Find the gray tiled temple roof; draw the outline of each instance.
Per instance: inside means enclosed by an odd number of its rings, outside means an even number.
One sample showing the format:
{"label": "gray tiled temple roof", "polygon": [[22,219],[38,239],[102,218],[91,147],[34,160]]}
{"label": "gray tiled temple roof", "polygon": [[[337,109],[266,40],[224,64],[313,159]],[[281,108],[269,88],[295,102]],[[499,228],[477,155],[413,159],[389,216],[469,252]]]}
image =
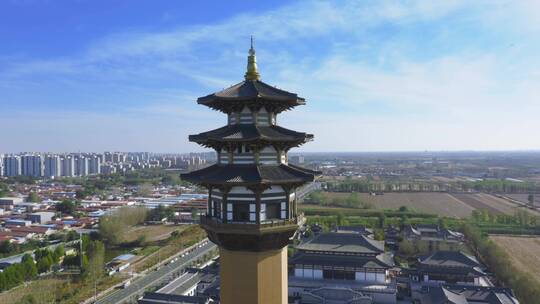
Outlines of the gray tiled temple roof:
{"label": "gray tiled temple roof", "polygon": [[332,232],[330,233],[323,233],[316,236],[311,240],[297,246],[297,250],[310,251],[318,251],[327,252],[346,253],[369,254],[378,254],[384,252],[384,242],[380,241],[377,241],[363,235],[356,233],[338,233]]}
{"label": "gray tiled temple roof", "polygon": [[506,288],[494,287],[463,285],[442,285],[444,286],[431,287],[427,293],[422,297],[421,304],[445,304],[449,303],[466,304],[519,304],[511,289]]}
{"label": "gray tiled temple roof", "polygon": [[291,264],[314,265],[339,267],[356,268],[377,268],[386,269],[396,266],[391,255],[387,253],[383,253],[376,256],[359,256],[341,255],[305,253],[298,253],[288,261]]}
{"label": "gray tiled temple roof", "polygon": [[419,258],[419,265],[432,266],[455,267],[481,267],[481,265],[476,258],[470,255],[464,253],[460,251],[438,251],[426,256]]}

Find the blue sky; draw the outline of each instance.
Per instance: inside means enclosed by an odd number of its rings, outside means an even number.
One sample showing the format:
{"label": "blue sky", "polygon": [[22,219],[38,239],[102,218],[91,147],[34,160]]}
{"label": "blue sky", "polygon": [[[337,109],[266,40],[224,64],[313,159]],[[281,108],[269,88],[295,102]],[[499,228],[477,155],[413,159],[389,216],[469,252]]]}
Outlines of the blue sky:
{"label": "blue sky", "polygon": [[283,126],[315,134],[315,141],[302,146],[301,151],[507,150],[540,149],[540,141],[536,139],[540,126],[540,1],[226,1],[67,1],[14,0],[0,2],[0,152],[35,151],[101,151],[108,150],[174,152],[202,151],[198,146],[187,141],[187,135],[222,126],[225,122],[224,115],[195,104],[196,98],[242,81],[250,35],[254,35],[259,66],[263,81],[298,94],[307,99],[307,105],[281,115],[277,121]]}

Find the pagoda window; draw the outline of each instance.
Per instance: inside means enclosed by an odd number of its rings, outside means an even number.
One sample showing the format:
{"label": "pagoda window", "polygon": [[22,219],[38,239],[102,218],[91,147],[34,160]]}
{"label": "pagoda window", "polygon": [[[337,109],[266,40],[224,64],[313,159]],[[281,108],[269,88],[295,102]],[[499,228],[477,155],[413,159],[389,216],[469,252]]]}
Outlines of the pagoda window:
{"label": "pagoda window", "polygon": [[227,220],[229,221],[233,220],[233,205],[232,203],[228,203],[226,204],[227,212]]}
{"label": "pagoda window", "polygon": [[214,216],[220,219],[221,219],[222,211],[221,213],[222,207],[221,209],[222,202],[219,200],[214,200],[214,206],[213,210],[215,215]]}
{"label": "pagoda window", "polygon": [[277,152],[272,146],[268,146],[259,151],[259,163],[262,164],[277,164]]}
{"label": "pagoda window", "polygon": [[286,219],[287,217],[287,203],[285,202],[281,202],[280,207],[281,207],[280,214],[281,212],[280,216],[281,214],[281,219]]}
{"label": "pagoda window", "polygon": [[266,220],[267,219],[266,210],[266,205],[265,203],[261,203],[260,220],[261,222]]}
{"label": "pagoda window", "polygon": [[256,205],[254,204],[249,204],[249,221],[251,222],[255,222],[256,220]]}
{"label": "pagoda window", "polygon": [[247,146],[243,145],[239,145],[235,152],[233,156],[234,160],[234,163],[239,164],[254,164],[255,162],[255,156],[253,152]]}
{"label": "pagoda window", "polygon": [[233,112],[234,113],[229,113],[228,116],[228,124],[231,125],[237,124],[238,120],[238,118],[237,120],[238,116],[237,113]]}
{"label": "pagoda window", "polygon": [[242,203],[237,203],[233,204],[229,204],[233,207],[233,211],[232,220],[238,222],[248,222],[250,219],[250,204]]}
{"label": "pagoda window", "polygon": [[253,115],[249,108],[245,107],[244,107],[242,111],[240,113],[240,118],[239,123],[242,124],[252,124],[254,123],[253,119]]}
{"label": "pagoda window", "polygon": [[268,220],[273,219],[279,219],[280,217],[280,204],[278,203],[268,203],[270,204],[266,204],[266,216]]}
{"label": "pagoda window", "polygon": [[267,126],[270,125],[270,116],[269,114],[263,106],[257,113],[257,118],[256,116],[257,125]]}
{"label": "pagoda window", "polygon": [[229,162],[229,152],[226,152],[228,151],[222,149],[218,151],[218,157],[219,163],[224,164],[228,164]]}

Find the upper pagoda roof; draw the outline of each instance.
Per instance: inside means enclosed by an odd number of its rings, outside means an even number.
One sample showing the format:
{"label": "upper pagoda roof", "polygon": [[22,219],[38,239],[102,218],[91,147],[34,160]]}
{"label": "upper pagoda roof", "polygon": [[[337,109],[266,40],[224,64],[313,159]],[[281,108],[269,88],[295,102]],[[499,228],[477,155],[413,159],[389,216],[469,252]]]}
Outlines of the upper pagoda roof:
{"label": "upper pagoda roof", "polygon": [[245,106],[252,106],[265,107],[274,112],[280,112],[296,106],[305,104],[305,100],[296,94],[282,90],[267,84],[257,79],[247,79],[241,82],[223,90],[203,97],[198,98],[197,102],[213,109],[228,113],[235,111],[239,111]]}
{"label": "upper pagoda roof", "polygon": [[298,132],[274,125],[272,126],[260,126],[252,124],[237,124],[233,125],[228,125],[211,131],[189,136],[189,140],[209,147],[214,147],[215,143],[232,142],[251,142],[255,141],[272,142],[283,142],[288,143],[292,146],[298,146],[312,139],[314,135],[301,132]]}
{"label": "upper pagoda roof", "polygon": [[216,164],[205,168],[181,175],[181,178],[191,182],[199,184],[218,185],[242,185],[265,184],[300,184],[313,181],[316,175],[320,175],[320,172],[311,170],[297,166],[281,164],[279,165],[263,165],[241,164],[228,164],[226,165]]}

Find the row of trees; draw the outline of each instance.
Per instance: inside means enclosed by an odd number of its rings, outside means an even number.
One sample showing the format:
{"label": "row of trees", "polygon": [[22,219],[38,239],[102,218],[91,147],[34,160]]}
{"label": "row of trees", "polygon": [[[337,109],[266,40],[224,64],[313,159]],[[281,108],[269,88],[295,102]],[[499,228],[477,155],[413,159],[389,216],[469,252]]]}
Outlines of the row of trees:
{"label": "row of trees", "polygon": [[165,218],[170,219],[175,216],[174,215],[174,211],[173,207],[160,205],[155,208],[149,211],[147,215],[147,220],[150,221],[160,221]]}
{"label": "row of trees", "polygon": [[124,241],[124,235],[131,226],[144,223],[147,216],[147,209],[141,206],[139,207],[123,207],[115,211],[113,214],[101,217],[99,225],[99,234],[102,240],[111,245],[118,245]]}
{"label": "row of trees", "polygon": [[507,253],[491,240],[477,229],[469,225],[464,225],[463,231],[471,246],[500,281],[507,286],[510,286],[515,291],[518,298],[522,303],[529,303],[535,299],[540,299],[540,284],[530,275],[521,271],[515,267]]}
{"label": "row of trees", "polygon": [[64,249],[63,245],[58,245],[54,251],[47,249],[39,249],[34,252],[35,259],[29,254],[25,254],[22,259],[21,263],[14,264],[7,267],[0,274],[0,291],[8,290],[21,284],[26,281],[36,278],[38,274],[47,272],[51,270],[52,266],[59,263],[64,255]]}
{"label": "row of trees", "polygon": [[8,290],[21,284],[25,281],[33,279],[37,276],[38,270],[34,261],[31,255],[27,254],[23,256],[21,263],[14,264],[5,268],[0,274],[0,291]]}
{"label": "row of trees", "polygon": [[324,193],[320,191],[315,191],[310,194],[306,200],[308,202],[318,204],[324,206],[344,207],[348,208],[371,209],[373,208],[373,205],[367,202],[363,201],[360,197],[358,193],[354,192],[345,197],[340,195],[336,195],[331,193]]}
{"label": "row of trees", "polygon": [[340,192],[368,192],[387,191],[387,192],[406,189],[410,191],[424,191],[428,192],[437,191],[448,191],[467,192],[472,191],[502,193],[540,193],[540,184],[532,182],[520,182],[501,179],[493,179],[470,182],[464,181],[444,183],[424,181],[420,182],[414,182],[406,181],[402,182],[396,181],[387,181],[354,180],[349,178],[343,181],[330,181],[326,183],[327,191]]}
{"label": "row of trees", "polygon": [[498,214],[490,213],[488,210],[484,209],[482,210],[473,210],[471,217],[473,222],[481,224],[506,225],[515,225],[523,227],[536,227],[540,226],[540,218],[532,214],[524,209],[517,209],[513,215],[502,214]]}

